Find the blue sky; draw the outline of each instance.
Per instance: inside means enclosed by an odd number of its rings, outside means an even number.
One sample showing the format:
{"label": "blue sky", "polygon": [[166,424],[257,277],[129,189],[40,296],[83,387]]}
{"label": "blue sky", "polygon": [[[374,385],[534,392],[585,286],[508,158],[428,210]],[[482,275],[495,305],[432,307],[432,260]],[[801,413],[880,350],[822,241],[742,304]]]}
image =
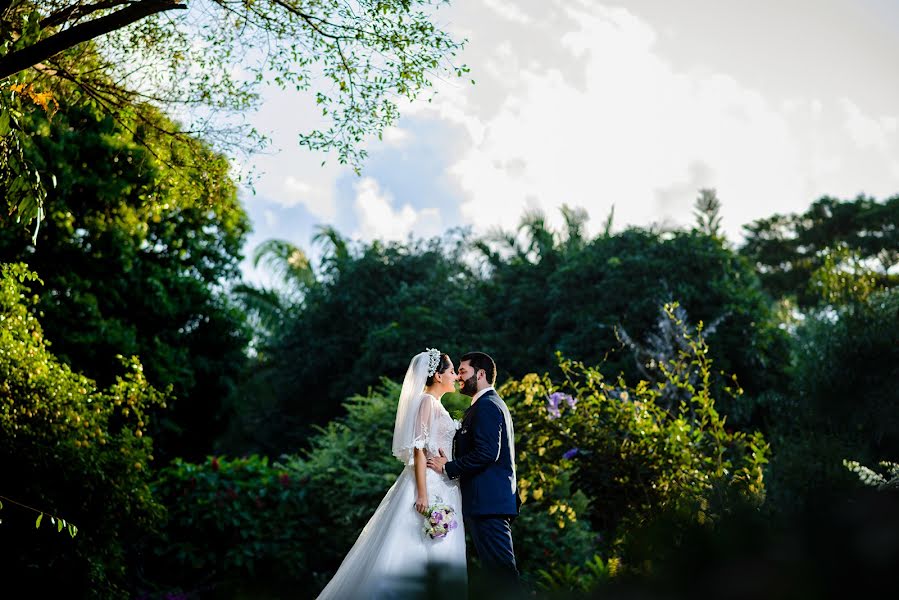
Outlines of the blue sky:
{"label": "blue sky", "polygon": [[[438,81],[435,101],[401,105],[402,118],[380,141],[367,142],[370,156],[360,177],[331,159],[321,168],[322,157],[297,146],[297,134],[319,123],[308,96],[268,89],[250,122],[272,137],[272,152],[250,159],[257,174],[255,193],[241,192],[254,227],[245,253],[268,238],[285,238],[308,250],[316,225],[329,224],[355,239],[402,239],[411,234],[429,236],[462,224],[480,231],[496,226],[511,228],[527,208],[541,208],[556,222],[561,203],[584,207],[598,230],[614,204],[617,227],[655,223],[688,224],[698,188],[715,186],[723,203],[724,229],[736,241],[742,224],[773,213],[801,211],[822,194],[851,197],[863,192],[880,198],[899,193],[899,88],[894,61],[899,52],[899,3],[882,0],[809,0],[737,2],[718,0],[633,0],[620,5],[584,0],[466,0],[438,10],[436,20],[469,42],[459,61],[470,65],[476,85],[452,77]],[[245,264],[246,277],[259,282],[265,277]]]}

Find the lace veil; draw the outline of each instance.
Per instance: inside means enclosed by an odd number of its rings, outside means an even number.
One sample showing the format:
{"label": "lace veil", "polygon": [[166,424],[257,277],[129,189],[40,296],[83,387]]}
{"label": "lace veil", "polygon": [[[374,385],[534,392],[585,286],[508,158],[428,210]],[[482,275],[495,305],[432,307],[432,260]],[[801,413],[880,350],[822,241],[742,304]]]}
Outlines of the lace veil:
{"label": "lace veil", "polygon": [[414,448],[425,448],[431,456],[438,452],[433,434],[436,415],[431,397],[423,393],[428,376],[429,356],[428,352],[423,352],[414,356],[405,375],[397,409],[392,447],[392,454],[406,465],[414,465]]}

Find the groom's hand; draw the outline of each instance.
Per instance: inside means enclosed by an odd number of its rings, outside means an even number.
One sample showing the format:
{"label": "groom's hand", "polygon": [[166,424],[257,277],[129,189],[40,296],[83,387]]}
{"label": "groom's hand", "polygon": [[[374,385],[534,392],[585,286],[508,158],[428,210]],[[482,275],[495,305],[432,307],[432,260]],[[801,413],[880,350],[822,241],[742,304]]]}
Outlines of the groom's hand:
{"label": "groom's hand", "polygon": [[444,467],[448,460],[443,450],[444,449],[439,449],[439,456],[433,456],[429,458],[427,462],[427,466],[435,471],[440,474],[444,474]]}

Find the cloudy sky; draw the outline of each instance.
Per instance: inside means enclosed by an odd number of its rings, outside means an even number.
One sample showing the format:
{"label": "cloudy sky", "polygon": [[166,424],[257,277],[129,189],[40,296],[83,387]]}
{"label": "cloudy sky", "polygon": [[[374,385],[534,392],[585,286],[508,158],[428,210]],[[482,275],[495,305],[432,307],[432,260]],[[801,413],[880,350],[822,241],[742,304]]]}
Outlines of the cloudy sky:
{"label": "cloudy sky", "polygon": [[[402,118],[380,143],[369,143],[370,156],[360,177],[332,160],[321,168],[321,157],[298,147],[296,133],[309,128],[310,103],[289,92],[268,91],[251,123],[272,137],[272,151],[251,160],[259,174],[254,193],[244,190],[243,200],[255,225],[246,252],[268,238],[285,238],[308,250],[316,226],[325,223],[356,239],[404,239],[409,235],[432,236],[452,226],[471,225],[477,232],[494,226],[513,227],[527,208],[540,208],[557,221],[561,204],[584,207],[598,230],[614,205],[616,230],[632,224],[692,224],[692,207],[698,188],[715,187],[722,202],[723,225],[730,239],[738,241],[742,224],[774,213],[800,211],[824,194],[850,199],[861,192],[881,199],[899,192],[899,78],[895,76],[899,44],[899,4],[893,0],[754,0],[632,0],[619,4],[587,0],[458,0],[437,12],[436,20],[468,43],[459,61],[469,65],[477,85],[451,77],[436,83],[439,93],[433,102],[401,105]],[[247,263],[244,270],[250,279],[260,278]]]}

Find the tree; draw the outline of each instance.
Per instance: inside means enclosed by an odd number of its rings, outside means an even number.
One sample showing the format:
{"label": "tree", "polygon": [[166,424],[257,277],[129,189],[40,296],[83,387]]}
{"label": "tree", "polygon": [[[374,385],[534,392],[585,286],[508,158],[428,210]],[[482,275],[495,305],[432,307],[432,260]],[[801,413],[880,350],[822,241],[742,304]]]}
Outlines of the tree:
{"label": "tree", "polygon": [[107,386],[74,372],[49,350],[44,331],[34,313],[34,298],[27,287],[38,280],[23,264],[4,264],[0,270],[0,468],[3,473],[3,491],[28,505],[37,506],[76,522],[80,530],[76,539],[60,538],[45,526],[36,532],[34,516],[12,505],[4,506],[4,543],[0,552],[6,585],[49,597],[123,598],[132,546],[158,523],[162,510],[149,487],[153,447],[148,430],[150,411],[165,407],[166,396],[150,386],[139,361],[132,357],[122,360],[122,374]]}
{"label": "tree", "polygon": [[325,229],[316,238],[326,246],[322,261],[315,270],[316,282],[303,288],[301,303],[288,308],[289,318],[280,331],[264,345],[257,358],[258,376],[247,394],[241,417],[243,434],[235,432],[235,439],[244,438],[249,450],[283,452],[303,446],[316,424],[321,425],[341,414],[341,401],[349,395],[377,384],[382,376],[401,378],[412,355],[434,345],[456,357],[480,342],[476,329],[484,324],[484,312],[479,303],[476,280],[462,257],[469,239],[465,234],[454,234],[443,239],[384,244],[379,242],[352,246],[332,229]]}
{"label": "tree", "polygon": [[[242,246],[249,224],[229,178],[227,161],[196,140],[189,149],[180,142],[167,147],[167,156],[176,162],[182,154],[204,154],[206,167],[203,180],[198,174],[170,168],[111,117],[72,98],[63,100],[51,121],[42,111],[31,114],[24,125],[34,144],[30,156],[41,171],[58,173],[58,186],[49,192],[47,224],[40,232],[37,251],[22,229],[0,228],[0,261],[27,260],[41,275],[39,310],[56,355],[70,366],[107,386],[122,374],[116,355],[141,356],[148,380],[161,389],[171,386],[176,399],[154,428],[161,457],[173,455],[202,456],[211,451],[214,438],[224,429],[224,409],[242,377],[248,333],[243,314],[225,294],[225,285],[238,277]],[[162,127],[172,125],[162,115],[155,115]]]}
{"label": "tree", "polygon": [[[3,0],[0,7],[0,91],[18,85],[58,94],[61,87],[76,86],[97,106],[126,125],[133,117],[144,126],[170,136],[200,135],[219,148],[246,148],[247,133],[253,147],[261,140],[256,133],[232,122],[258,103],[260,86],[270,83],[285,89],[313,93],[325,125],[300,134],[300,144],[319,151],[336,151],[340,163],[350,162],[357,170],[366,153],[360,144],[365,137],[378,134],[398,118],[397,98],[413,99],[430,86],[433,75],[449,71],[461,76],[468,69],[449,62],[462,45],[432,22],[431,10],[444,2],[437,0],[320,0],[308,3],[297,0],[263,0],[239,2],[228,0],[198,0],[190,2],[170,0]],[[155,109],[177,107],[182,114],[191,114],[192,125],[182,129],[155,119]],[[39,217],[38,206],[11,204],[25,222]]]}
{"label": "tree", "polygon": [[777,449],[771,463],[771,494],[774,505],[785,514],[801,514],[821,496],[853,489],[857,483],[841,463],[845,459],[873,462],[899,455],[899,406],[895,383],[899,373],[899,290],[893,288],[875,292],[849,305],[811,311],[796,331],[790,367],[792,382],[787,392],[769,402],[771,440]]}
{"label": "tree", "polygon": [[259,268],[261,264],[278,282],[271,288],[259,287],[243,283],[236,285],[233,291],[236,297],[240,300],[248,314],[258,337],[257,348],[275,336],[287,326],[291,313],[300,307],[306,292],[310,286],[315,285],[315,275],[306,253],[294,244],[285,240],[272,239],[261,244],[253,251],[253,266]]}
{"label": "tree", "polygon": [[[706,323],[721,320],[709,338],[718,366],[736,375],[750,397],[764,389],[784,386],[783,365],[787,351],[785,335],[777,328],[774,316],[755,276],[747,262],[723,244],[723,240],[694,231],[665,234],[633,228],[612,236],[600,236],[590,241],[580,250],[560,254],[539,279],[527,283],[527,290],[517,286],[514,261],[496,270],[490,283],[491,310],[499,312],[505,305],[515,305],[519,294],[528,299],[516,324],[502,328],[502,351],[516,352],[515,348],[526,348],[533,360],[514,362],[513,374],[520,377],[529,364],[551,369],[555,350],[578,360],[603,365],[610,376],[622,372],[631,379],[641,376],[640,367],[630,352],[620,352],[619,328],[623,328],[635,342],[642,344],[656,327],[659,307],[670,301],[678,300],[692,319]],[[530,330],[538,333],[519,335]]]}
{"label": "tree", "polygon": [[696,201],[694,214],[696,218],[696,226],[697,230],[712,237],[716,237],[720,236],[721,219],[720,214],[721,203],[717,196],[716,189],[701,189],[700,194]]}
{"label": "tree", "polygon": [[803,308],[813,307],[822,301],[822,296],[808,285],[814,272],[823,266],[831,248],[848,250],[868,264],[869,268],[877,273],[879,284],[889,287],[899,284],[899,275],[890,272],[899,262],[899,196],[894,196],[881,202],[867,196],[860,196],[853,200],[842,201],[831,197],[820,198],[803,214],[776,215],[745,225],[746,239],[739,252],[753,263],[764,286],[774,298],[791,297]]}
{"label": "tree", "polygon": [[[564,230],[555,232],[541,213],[526,214],[517,233],[496,232],[484,239],[450,238],[384,245],[378,242],[351,246],[333,229],[321,234],[327,245],[322,263],[314,271],[315,283],[302,283],[302,301],[289,310],[286,325],[264,350],[263,362],[269,369],[265,384],[251,396],[265,399],[261,416],[249,419],[244,427],[248,433],[274,429],[268,439],[288,440],[287,448],[302,444],[311,423],[321,423],[339,414],[340,397],[374,384],[381,375],[400,377],[410,357],[420,348],[436,346],[453,354],[477,348],[493,355],[498,360],[499,381],[545,369],[557,375],[556,350],[576,359],[604,365],[608,376],[648,377],[643,354],[622,347],[624,331],[637,349],[655,334],[660,305],[678,299],[692,319],[717,326],[708,330],[717,366],[736,375],[747,396],[725,409],[742,422],[754,418],[753,400],[764,390],[786,387],[787,340],[751,267],[721,240],[695,231],[666,234],[636,229],[589,239],[583,235],[583,213],[566,210]],[[282,265],[294,251],[278,245]]]}

